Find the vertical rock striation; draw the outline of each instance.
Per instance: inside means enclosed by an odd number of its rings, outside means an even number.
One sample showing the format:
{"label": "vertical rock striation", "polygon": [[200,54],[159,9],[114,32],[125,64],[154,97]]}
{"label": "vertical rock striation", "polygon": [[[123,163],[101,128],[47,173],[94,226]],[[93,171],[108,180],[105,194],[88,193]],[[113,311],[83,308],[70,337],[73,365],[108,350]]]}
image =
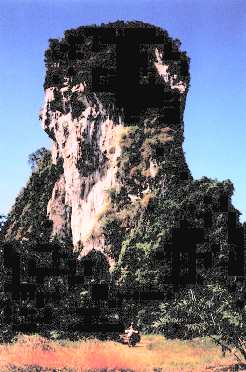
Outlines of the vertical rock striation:
{"label": "vertical rock striation", "polygon": [[[112,200],[112,190],[120,195],[125,194],[123,208],[151,194],[162,193],[173,183],[191,178],[185,159],[182,147],[183,139],[183,115],[189,83],[189,61],[185,53],[180,52],[178,42],[171,39],[166,32],[154,26],[138,22],[118,22],[98,27],[81,27],[75,30],[66,31],[62,40],[51,39],[49,48],[46,52],[46,67],[45,94],[43,108],[40,116],[43,128],[53,141],[52,154],[53,165],[62,160],[64,172],[56,182],[48,206],[48,215],[53,224],[53,234],[61,238],[71,228],[73,244],[84,256],[94,248],[105,253],[106,244],[101,221],[114,206]],[[113,263],[113,256],[107,253],[109,260]]]}

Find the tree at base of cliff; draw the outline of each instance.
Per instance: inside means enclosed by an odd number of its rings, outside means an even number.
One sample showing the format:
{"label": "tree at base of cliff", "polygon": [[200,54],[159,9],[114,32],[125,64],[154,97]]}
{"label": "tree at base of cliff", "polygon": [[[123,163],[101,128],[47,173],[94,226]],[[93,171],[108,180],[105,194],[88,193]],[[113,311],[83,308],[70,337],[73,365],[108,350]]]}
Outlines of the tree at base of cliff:
{"label": "tree at base of cliff", "polygon": [[239,362],[246,362],[246,307],[240,308],[234,294],[229,293],[225,287],[215,283],[207,286],[197,286],[186,290],[177,295],[174,301],[168,304],[163,302],[160,307],[159,319],[152,325],[157,332],[162,333],[169,338],[177,338],[190,339],[190,338],[207,336],[211,337],[217,344],[221,346],[223,352],[229,351],[234,355]]}
{"label": "tree at base of cliff", "polygon": [[47,217],[47,205],[52,193],[54,185],[62,171],[62,166],[60,164],[56,166],[52,164],[50,151],[44,148],[41,148],[29,156],[29,163],[32,169],[32,173],[25,187],[21,191],[17,197],[13,206],[7,218],[4,229],[4,240],[25,240],[35,242],[49,241],[52,228],[51,223]]}

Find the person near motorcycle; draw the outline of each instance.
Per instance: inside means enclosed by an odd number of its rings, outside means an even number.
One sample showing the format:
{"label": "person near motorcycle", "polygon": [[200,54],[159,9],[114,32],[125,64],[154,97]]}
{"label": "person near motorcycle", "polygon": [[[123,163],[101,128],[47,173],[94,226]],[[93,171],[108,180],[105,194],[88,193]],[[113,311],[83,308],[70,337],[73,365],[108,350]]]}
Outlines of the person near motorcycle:
{"label": "person near motorcycle", "polygon": [[139,332],[135,326],[134,328],[134,324],[132,321],[129,328],[125,330],[126,335],[127,333],[128,345],[131,346],[135,346],[136,343],[140,341],[140,336]]}

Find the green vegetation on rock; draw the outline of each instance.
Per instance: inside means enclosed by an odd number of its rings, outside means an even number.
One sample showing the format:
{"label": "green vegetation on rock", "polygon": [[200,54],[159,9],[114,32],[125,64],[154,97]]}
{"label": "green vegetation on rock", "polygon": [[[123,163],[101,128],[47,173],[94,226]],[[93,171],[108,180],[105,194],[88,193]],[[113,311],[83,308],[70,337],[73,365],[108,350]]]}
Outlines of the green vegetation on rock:
{"label": "green vegetation on rock", "polygon": [[32,173],[25,187],[20,192],[16,199],[15,203],[8,216],[5,226],[4,239],[7,240],[27,240],[35,242],[49,241],[52,229],[52,225],[47,216],[47,208],[48,202],[51,196],[54,185],[62,172],[62,165],[54,166],[51,161],[51,155],[49,151],[43,148],[41,148],[29,156],[29,162],[32,168]]}

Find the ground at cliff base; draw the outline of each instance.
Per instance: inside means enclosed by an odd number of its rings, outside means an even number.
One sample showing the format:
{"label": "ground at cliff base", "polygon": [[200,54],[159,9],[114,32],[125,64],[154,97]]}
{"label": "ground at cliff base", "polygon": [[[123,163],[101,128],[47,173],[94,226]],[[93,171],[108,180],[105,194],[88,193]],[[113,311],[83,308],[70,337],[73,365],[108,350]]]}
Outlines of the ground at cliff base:
{"label": "ground at cliff base", "polygon": [[51,372],[97,371],[159,371],[214,371],[218,372],[227,371],[235,371],[241,369],[236,363],[235,359],[230,355],[223,357],[220,349],[213,342],[206,338],[188,341],[174,340],[166,340],[164,337],[155,335],[143,336],[140,344],[133,348],[128,348],[128,346],[110,341],[100,341],[94,340],[71,342],[66,340],[62,341],[51,341],[36,335],[30,336],[20,335],[15,343],[0,345],[0,372],[6,372],[13,371],[17,372],[27,371]]}

